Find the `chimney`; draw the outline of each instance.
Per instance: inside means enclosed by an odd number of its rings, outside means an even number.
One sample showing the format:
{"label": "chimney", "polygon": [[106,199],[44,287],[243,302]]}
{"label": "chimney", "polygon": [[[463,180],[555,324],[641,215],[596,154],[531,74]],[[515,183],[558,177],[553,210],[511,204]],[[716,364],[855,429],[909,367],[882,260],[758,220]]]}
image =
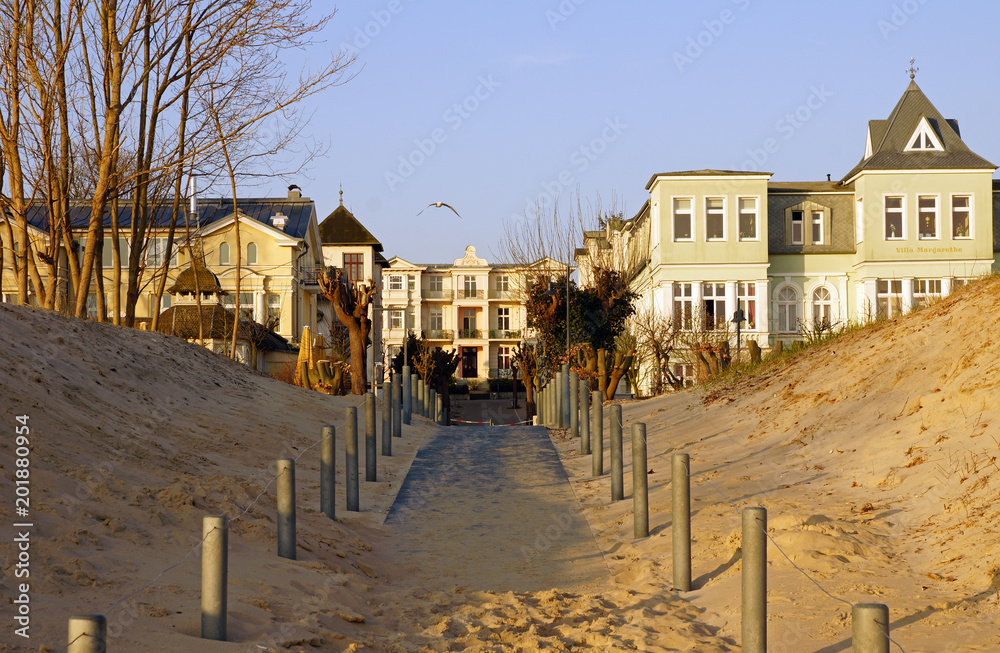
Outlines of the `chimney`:
{"label": "chimney", "polygon": [[831,173],[827,173],[827,181],[830,182],[831,180]]}
{"label": "chimney", "polygon": [[191,174],[189,177],[189,186],[190,210],[191,217],[196,217],[198,212],[197,193],[197,175]]}
{"label": "chimney", "polygon": [[280,212],[280,211],[276,214],[271,216],[270,219],[271,222],[274,227],[280,230],[284,230],[286,223],[287,225],[288,217]]}
{"label": "chimney", "polygon": [[296,200],[301,199],[302,196],[300,187],[294,184],[293,184],[288,187],[288,199]]}

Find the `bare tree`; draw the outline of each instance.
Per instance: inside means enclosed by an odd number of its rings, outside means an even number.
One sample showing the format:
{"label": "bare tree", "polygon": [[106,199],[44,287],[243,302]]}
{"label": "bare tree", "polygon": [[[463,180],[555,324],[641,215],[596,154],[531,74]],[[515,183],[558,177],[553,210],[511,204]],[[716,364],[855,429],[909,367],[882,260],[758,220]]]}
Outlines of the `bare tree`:
{"label": "bare tree", "polygon": [[367,389],[366,364],[366,354],[372,323],[369,317],[369,309],[378,290],[373,283],[360,284],[352,282],[340,268],[328,267],[321,275],[319,280],[323,295],[330,300],[338,319],[348,331],[350,343],[350,363],[352,394],[363,395]]}
{"label": "bare tree", "polygon": [[640,369],[648,374],[652,395],[662,394],[668,387],[675,389],[683,388],[683,380],[674,375],[670,365],[671,358],[678,344],[680,335],[679,323],[656,311],[650,305],[638,310],[630,322],[630,329],[635,335]]}

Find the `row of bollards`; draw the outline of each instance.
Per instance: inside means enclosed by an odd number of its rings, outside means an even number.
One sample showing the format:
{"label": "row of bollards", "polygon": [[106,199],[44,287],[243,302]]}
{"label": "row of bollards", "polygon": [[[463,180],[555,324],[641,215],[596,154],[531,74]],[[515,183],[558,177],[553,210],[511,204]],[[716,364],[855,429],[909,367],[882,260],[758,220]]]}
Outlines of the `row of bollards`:
{"label": "row of bollards", "polygon": [[[208,515],[203,518],[201,549],[202,564],[201,585],[201,637],[222,642],[227,640],[228,588],[228,548],[229,518],[224,515]],[[410,414],[432,416],[441,424],[445,418],[439,396],[415,374],[409,375],[404,367],[404,375],[394,375],[389,383],[383,385],[382,455],[391,456],[391,437],[401,437],[400,423],[410,424]],[[277,526],[277,556],[292,560],[296,560],[295,458],[282,458],[276,462]],[[107,620],[103,614],[72,615],[68,622],[68,640],[67,653],[105,653],[107,649]],[[321,430],[320,453],[320,510],[331,519],[335,519],[336,428],[326,424]],[[359,511],[358,424],[357,407],[346,408],[345,438],[346,506],[349,511]],[[373,394],[367,393],[365,399],[365,425],[366,481],[376,481],[376,407]]]}

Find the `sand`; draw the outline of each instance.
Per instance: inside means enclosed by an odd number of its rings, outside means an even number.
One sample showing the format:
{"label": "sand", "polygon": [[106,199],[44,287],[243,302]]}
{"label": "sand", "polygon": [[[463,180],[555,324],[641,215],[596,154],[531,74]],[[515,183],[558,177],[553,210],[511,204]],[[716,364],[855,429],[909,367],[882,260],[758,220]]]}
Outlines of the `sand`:
{"label": "sand", "polygon": [[[318,446],[321,424],[343,425],[344,409],[361,398],[329,398],[259,376],[197,347],[165,336],[62,318],[44,311],[0,305],[2,422],[0,453],[4,622],[0,627],[0,650],[57,650],[65,645],[67,617],[77,613],[107,613],[112,651],[572,650],[739,650],[740,506],[763,505],[769,520],[769,651],[849,651],[849,602],[875,601],[889,604],[893,638],[907,651],[1000,651],[998,587],[1000,507],[997,503],[998,442],[996,386],[1000,373],[1000,323],[992,318],[1000,281],[991,278],[905,318],[885,322],[801,355],[790,365],[733,387],[623,403],[623,425],[648,424],[651,537],[633,541],[630,500],[611,503],[609,477],[590,478],[590,461],[564,431],[548,430],[565,470],[562,480],[550,460],[551,487],[530,487],[516,473],[494,494],[539,493],[552,503],[544,512],[514,502],[509,514],[521,531],[486,518],[480,502],[428,486],[440,510],[487,524],[486,534],[509,529],[510,555],[496,555],[476,529],[455,528],[448,537],[403,551],[397,540],[407,524],[383,524],[415,455],[445,430],[417,417],[395,442],[392,458],[379,457],[379,482],[361,484],[361,514],[344,511],[342,447],[338,445],[338,522],[318,512]],[[200,520],[209,513],[231,516],[229,643],[212,643],[199,639]],[[15,561],[14,432],[17,415],[28,415],[31,428],[31,640],[14,635]],[[670,455],[677,450],[692,455],[694,592],[671,590]],[[297,464],[299,557],[295,562],[276,557],[274,460],[301,455]],[[468,426],[457,454],[477,458],[480,431]],[[524,558],[523,547],[562,559],[567,572]],[[554,529],[563,514],[576,517],[564,544]],[[526,563],[539,571],[536,584],[523,582]],[[437,572],[464,558],[453,576]],[[632,472],[626,445],[626,496]],[[426,528],[430,513],[412,511]]]}

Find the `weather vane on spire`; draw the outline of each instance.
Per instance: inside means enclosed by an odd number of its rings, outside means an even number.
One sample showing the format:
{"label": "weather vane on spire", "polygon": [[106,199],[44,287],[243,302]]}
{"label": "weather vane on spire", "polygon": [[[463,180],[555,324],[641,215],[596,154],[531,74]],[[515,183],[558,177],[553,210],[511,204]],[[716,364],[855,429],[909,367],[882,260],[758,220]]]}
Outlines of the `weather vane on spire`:
{"label": "weather vane on spire", "polygon": [[340,205],[343,206],[343,197],[342,182],[340,185],[340,189],[339,193],[340,197]]}
{"label": "weather vane on spire", "polygon": [[909,73],[911,81],[913,80],[917,72],[919,72],[919,68],[914,66],[915,62],[915,58],[909,59],[910,67],[905,71]]}

